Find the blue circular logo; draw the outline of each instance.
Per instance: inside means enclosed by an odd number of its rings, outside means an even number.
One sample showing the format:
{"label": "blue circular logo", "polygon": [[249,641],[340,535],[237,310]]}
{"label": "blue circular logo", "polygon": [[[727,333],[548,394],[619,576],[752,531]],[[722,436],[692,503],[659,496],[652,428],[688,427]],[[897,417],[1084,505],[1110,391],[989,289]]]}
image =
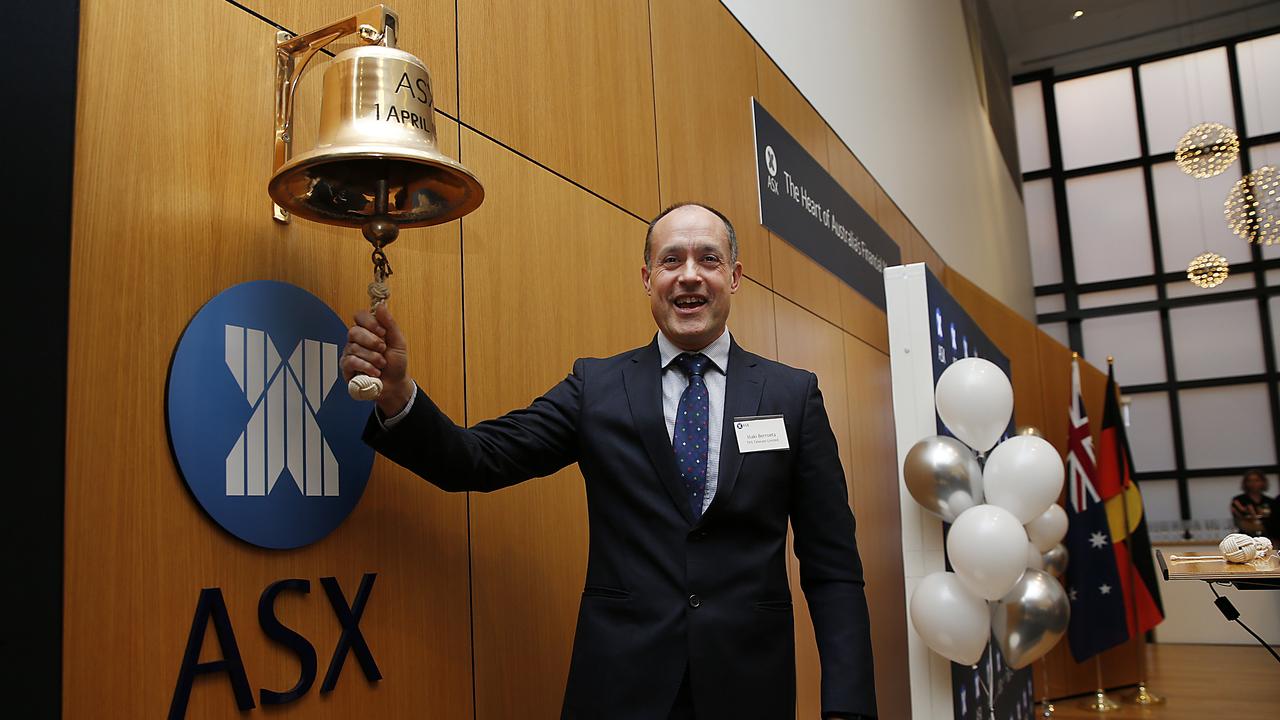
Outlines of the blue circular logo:
{"label": "blue circular logo", "polygon": [[294,285],[273,281],[254,281],[228,288],[204,305],[186,328],[174,354],[167,387],[167,421],[172,448],[182,476],[199,504],[221,527],[242,540],[265,548],[282,549],[301,547],[321,539],[336,528],[354,509],[367,484],[375,453],[360,439],[370,408],[350,398],[337,365],[348,331],[341,318],[317,297]]}

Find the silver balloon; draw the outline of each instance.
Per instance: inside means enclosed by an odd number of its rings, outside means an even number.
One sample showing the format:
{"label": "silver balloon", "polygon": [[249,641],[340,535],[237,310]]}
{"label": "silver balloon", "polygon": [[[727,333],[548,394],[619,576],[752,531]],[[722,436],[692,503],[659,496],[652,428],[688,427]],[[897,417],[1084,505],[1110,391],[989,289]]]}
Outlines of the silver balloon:
{"label": "silver balloon", "polygon": [[964,511],[983,502],[981,469],[974,453],[963,443],[953,438],[934,435],[920,440],[912,447],[905,458],[903,470],[904,480],[911,495],[925,510],[951,523]]}
{"label": "silver balloon", "polygon": [[1009,666],[1016,670],[1027,666],[1044,655],[1055,646],[1066,632],[1070,615],[1070,605],[1067,595],[1059,581],[1044,571],[1027,569],[1013,589],[994,605],[992,620],[992,631]]}
{"label": "silver balloon", "polygon": [[1068,561],[1068,553],[1064,545],[1060,543],[1043,554],[1043,567],[1044,571],[1049,573],[1056,578],[1061,579],[1066,569]]}

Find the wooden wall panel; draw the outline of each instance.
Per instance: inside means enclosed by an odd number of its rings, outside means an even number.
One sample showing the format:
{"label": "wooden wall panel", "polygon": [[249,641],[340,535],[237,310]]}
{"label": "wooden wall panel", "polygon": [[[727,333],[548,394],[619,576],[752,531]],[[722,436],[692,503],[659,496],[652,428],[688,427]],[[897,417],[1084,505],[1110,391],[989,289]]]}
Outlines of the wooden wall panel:
{"label": "wooden wall panel", "polygon": [[908,220],[906,230],[908,238],[908,245],[902,248],[903,256],[903,263],[925,262],[935,276],[942,277],[946,270],[946,266],[941,257],[915,227]]}
{"label": "wooden wall panel", "polygon": [[[457,70],[455,0],[415,0],[411,3],[391,3],[399,15],[400,25],[397,47],[415,55],[425,63],[429,71],[436,109],[457,117]],[[374,5],[370,0],[236,0],[241,4],[295,33],[307,33]],[[313,61],[302,84],[319,83],[328,57],[319,54]],[[267,27],[259,34],[263,43],[274,46],[274,28]],[[333,43],[329,49],[337,51],[356,44],[350,38]],[[270,59],[261,69],[262,73],[273,74],[274,60]],[[264,131],[270,134],[272,124]],[[179,8],[191,3],[178,3]]]}
{"label": "wooden wall panel", "polygon": [[892,407],[892,387],[889,357],[880,350],[849,335],[844,335],[844,344],[848,394],[850,463],[845,470],[851,481],[851,500],[857,522],[857,535],[866,583],[866,592],[872,624],[878,711],[882,718],[907,718],[910,714],[909,671],[906,654],[906,616],[903,561],[901,550],[901,526],[896,461],[896,436]]}
{"label": "wooden wall panel", "polygon": [[883,353],[888,353],[888,330],[886,313],[865,297],[842,282],[839,293],[841,310],[840,323],[845,331],[865,342]]}
{"label": "wooden wall panel", "polygon": [[833,274],[783,239],[771,232],[768,234],[773,275],[773,288],[782,296],[834,324],[839,325],[842,317],[841,288],[847,286]]}
{"label": "wooden wall panel", "polygon": [[770,290],[747,278],[743,278],[738,293],[734,296],[729,324],[731,334],[742,347],[758,355],[772,359],[777,359],[777,342],[775,326],[774,295]]}
{"label": "wooden wall panel", "polygon": [[464,0],[458,4],[460,120],[641,216],[648,218],[658,211],[653,80],[646,1],[633,0],[599,3],[570,0],[483,2]]}
{"label": "wooden wall panel", "polygon": [[832,175],[865,211],[874,219],[876,215],[876,198],[877,184],[870,174],[834,131],[828,127],[826,131],[827,143],[828,168]]}
{"label": "wooden wall panel", "polygon": [[[826,409],[839,446],[840,458],[846,473],[846,483],[851,466],[848,405],[840,399],[847,397],[847,380],[844,361],[843,334],[839,329],[793,303],[779,297],[774,301],[777,320],[779,360],[789,365],[810,370],[817,374]],[[820,665],[812,622],[800,587],[799,564],[793,553],[789,555],[789,574],[795,610],[797,680],[797,709],[799,718],[812,718],[820,716]]]}
{"label": "wooden wall panel", "polygon": [[[1028,425],[1041,428],[1044,421],[1045,408],[1042,392],[1041,366],[1039,362],[1037,335],[1039,331],[1035,325],[998,301],[955,270],[947,268],[943,276],[945,287],[979,325],[988,336],[1011,361],[1015,419],[1018,426]],[[1065,417],[1065,401],[1060,406]]]}
{"label": "wooden wall panel", "polygon": [[737,230],[745,274],[766,286],[772,286],[768,238],[760,222],[753,148],[754,133],[750,101],[756,93],[755,43],[718,0],[653,0],[650,5],[661,205],[690,200],[708,202],[728,215]]}
{"label": "wooden wall panel", "polygon": [[[274,224],[265,190],[271,159],[273,27],[229,4],[106,1],[82,7],[69,335],[63,700],[66,717],[162,717],[168,708],[199,591],[204,587],[222,587],[252,688],[284,689],[296,679],[296,660],[260,634],[256,613],[258,596],[268,583],[285,578],[311,579],[312,593],[279,602],[280,619],[309,638],[325,664],[340,632],[316,580],[336,575],[350,599],[363,572],[379,573],[361,627],[386,680],[367,684],[351,658],[335,691],[321,700],[318,685],[280,714],[324,718],[359,715],[465,717],[471,713],[465,497],[441,494],[384,461],[377,461],[360,505],[332,535],[306,548],[282,553],[253,548],[220,530],[193,501],[172,460],[165,430],[164,395],[169,359],[189,319],[210,297],[239,282],[267,278],[299,284],[345,315],[364,305],[369,270],[367,245],[357,232],[295,220],[289,227]],[[457,226],[405,232],[391,251],[396,298],[406,298],[400,317],[416,346],[424,384],[455,417],[462,410],[460,253]],[[235,714],[225,678],[197,680],[188,717],[226,717]],[[317,94],[300,97],[299,113],[315,118]],[[144,44],[130,28],[153,30]]]}
{"label": "wooden wall panel", "polygon": [[[471,424],[525,405],[569,374],[575,357],[609,355],[647,343],[655,333],[641,279],[639,249],[646,228],[645,224],[464,128],[461,157],[484,180],[489,194],[485,205],[462,221],[465,252],[467,415]],[[477,718],[556,717],[560,711],[586,562],[588,531],[583,483],[577,467],[492,494],[471,496]]]}

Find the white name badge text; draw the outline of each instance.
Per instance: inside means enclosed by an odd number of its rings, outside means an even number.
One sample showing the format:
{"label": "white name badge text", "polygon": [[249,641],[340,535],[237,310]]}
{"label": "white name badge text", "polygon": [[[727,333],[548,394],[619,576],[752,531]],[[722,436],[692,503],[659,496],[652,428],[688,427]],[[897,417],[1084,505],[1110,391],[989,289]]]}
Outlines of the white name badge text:
{"label": "white name badge text", "polygon": [[789,444],[782,415],[747,417],[734,418],[734,425],[739,451],[743,453],[789,449]]}

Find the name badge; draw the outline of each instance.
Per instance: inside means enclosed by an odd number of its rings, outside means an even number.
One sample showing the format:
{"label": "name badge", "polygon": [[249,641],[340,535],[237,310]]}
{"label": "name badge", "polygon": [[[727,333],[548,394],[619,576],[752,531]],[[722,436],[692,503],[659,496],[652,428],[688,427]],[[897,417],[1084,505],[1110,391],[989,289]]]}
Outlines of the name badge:
{"label": "name badge", "polygon": [[789,444],[782,415],[742,417],[733,419],[739,452],[744,453],[789,449]]}

